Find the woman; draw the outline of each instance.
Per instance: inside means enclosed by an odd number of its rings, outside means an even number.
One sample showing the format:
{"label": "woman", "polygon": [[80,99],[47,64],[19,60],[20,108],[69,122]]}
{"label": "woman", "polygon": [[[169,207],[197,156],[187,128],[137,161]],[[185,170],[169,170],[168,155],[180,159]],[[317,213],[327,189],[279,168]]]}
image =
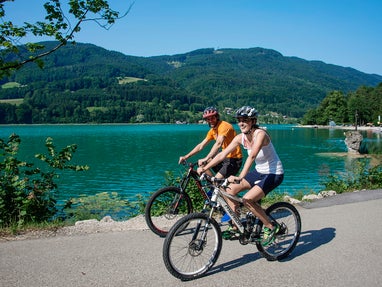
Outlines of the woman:
{"label": "woman", "polygon": [[[244,190],[249,190],[243,197],[243,204],[264,223],[264,234],[261,243],[265,247],[274,241],[274,235],[279,231],[279,225],[274,226],[258,202],[271,191],[281,184],[283,180],[284,173],[282,164],[274,148],[268,133],[257,125],[257,118],[258,114],[255,108],[248,106],[244,106],[237,110],[235,116],[237,119],[241,133],[235,137],[226,149],[221,152],[205,166],[198,169],[200,174],[224,160],[228,153],[241,145],[247,150],[248,156],[242,169],[239,176],[231,176],[227,179],[232,183],[227,191],[231,194],[235,195]],[[223,234],[223,238],[230,239],[237,234],[237,227],[229,227]],[[227,201],[236,213],[237,205],[227,197]],[[254,161],[256,164],[255,169],[251,170],[250,169]]]}

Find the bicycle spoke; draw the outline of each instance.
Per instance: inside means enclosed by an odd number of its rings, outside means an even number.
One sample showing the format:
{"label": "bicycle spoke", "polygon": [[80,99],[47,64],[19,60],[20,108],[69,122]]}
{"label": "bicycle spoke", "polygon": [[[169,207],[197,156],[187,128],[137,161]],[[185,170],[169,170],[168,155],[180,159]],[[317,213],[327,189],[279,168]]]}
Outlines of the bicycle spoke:
{"label": "bicycle spoke", "polygon": [[301,229],[301,220],[299,215],[297,211],[293,206],[287,203],[281,202],[275,204],[268,209],[268,214],[271,219],[277,222],[280,226],[280,230],[276,236],[274,242],[265,247],[258,243],[257,245],[261,253],[269,260],[279,260],[289,255],[296,245],[300,235]]}
{"label": "bicycle spoke", "polygon": [[190,198],[186,194],[182,194],[178,188],[174,187],[167,187],[158,191],[153,195],[151,199],[147,204],[145,212],[145,218],[148,225],[151,230],[155,233],[161,236],[165,236],[173,225],[182,217],[188,214],[192,211],[192,204]]}
{"label": "bicycle spoke", "polygon": [[171,230],[164,243],[164,258],[166,266],[171,273],[178,278],[184,279],[186,280],[200,276],[209,270],[216,261],[221,249],[221,235],[219,226],[215,221],[211,224],[207,225],[207,216],[204,214],[192,214],[187,217],[180,220]]}

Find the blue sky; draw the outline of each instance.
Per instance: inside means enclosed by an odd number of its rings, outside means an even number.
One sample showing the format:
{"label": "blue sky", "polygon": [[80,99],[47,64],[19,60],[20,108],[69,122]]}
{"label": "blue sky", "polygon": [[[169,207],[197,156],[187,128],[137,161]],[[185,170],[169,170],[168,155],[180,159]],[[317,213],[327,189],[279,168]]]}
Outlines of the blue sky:
{"label": "blue sky", "polygon": [[[91,43],[107,49],[121,52],[127,55],[144,56],[170,55],[183,53],[202,48],[242,48],[261,47],[275,50],[286,56],[294,56],[308,60],[317,60],[346,67],[351,67],[366,73],[374,73],[382,75],[382,0],[229,0],[136,0],[130,13],[107,31],[102,29],[93,22],[87,22],[82,26],[82,30],[76,37],[77,42]],[[28,21],[33,22],[41,19],[42,5],[46,0],[33,0],[34,4],[31,8],[31,0],[15,0],[6,11],[9,17],[18,21]],[[125,11],[133,1],[127,0],[109,0],[110,5],[120,12]]]}

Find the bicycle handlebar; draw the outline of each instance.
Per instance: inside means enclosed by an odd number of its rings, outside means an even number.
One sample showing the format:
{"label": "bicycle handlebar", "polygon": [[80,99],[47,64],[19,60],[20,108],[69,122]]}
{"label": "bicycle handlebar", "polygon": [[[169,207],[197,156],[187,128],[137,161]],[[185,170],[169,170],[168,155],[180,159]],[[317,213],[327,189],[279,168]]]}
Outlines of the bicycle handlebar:
{"label": "bicycle handlebar", "polygon": [[211,183],[216,184],[223,187],[228,186],[229,182],[228,183],[228,179],[222,178],[217,178],[213,176],[211,176],[205,173],[203,173],[200,177],[201,180],[205,180]]}
{"label": "bicycle handlebar", "polygon": [[240,183],[240,181],[229,182],[228,178],[217,178],[209,175],[205,173],[203,173],[200,177],[201,180],[206,180],[210,182],[211,183],[215,184],[220,187],[224,187],[224,188],[228,187],[229,184],[234,183]]}
{"label": "bicycle handlebar", "polygon": [[206,180],[211,183],[215,185],[219,188],[220,188],[220,192],[225,196],[230,198],[235,201],[240,203],[241,204],[243,203],[243,199],[237,196],[233,195],[230,194],[226,192],[227,186],[233,182],[228,182],[228,178],[217,178],[209,175],[205,173],[203,173],[200,178],[202,180]]}
{"label": "bicycle handlebar", "polygon": [[185,166],[187,166],[193,168],[197,165],[199,164],[197,162],[193,163],[187,162],[187,160],[185,160],[180,163],[181,164]]}

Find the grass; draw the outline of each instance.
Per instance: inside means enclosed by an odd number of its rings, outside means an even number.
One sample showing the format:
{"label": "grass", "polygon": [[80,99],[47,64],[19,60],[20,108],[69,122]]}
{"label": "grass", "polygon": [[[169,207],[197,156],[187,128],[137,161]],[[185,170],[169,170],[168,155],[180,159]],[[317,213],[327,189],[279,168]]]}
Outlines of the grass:
{"label": "grass", "polygon": [[4,89],[11,88],[17,88],[22,86],[22,85],[16,82],[9,82],[2,85],[3,90]]}
{"label": "grass", "polygon": [[17,106],[23,103],[24,99],[20,98],[22,99],[0,99],[0,103],[9,104],[15,105]]}
{"label": "grass", "polygon": [[4,238],[18,236],[25,234],[36,233],[43,231],[46,232],[50,232],[54,233],[55,232],[59,229],[65,226],[69,226],[72,225],[67,222],[57,221],[53,222],[31,223],[29,223],[21,227],[16,225],[3,228],[0,228],[0,238]]}
{"label": "grass", "polygon": [[118,83],[121,85],[125,84],[132,83],[140,81],[146,81],[145,79],[133,77],[118,77],[117,80],[118,78]]}
{"label": "grass", "polygon": [[96,111],[100,111],[105,112],[109,110],[109,108],[105,107],[96,107],[92,106],[94,107],[87,107],[87,110],[91,113]]}

